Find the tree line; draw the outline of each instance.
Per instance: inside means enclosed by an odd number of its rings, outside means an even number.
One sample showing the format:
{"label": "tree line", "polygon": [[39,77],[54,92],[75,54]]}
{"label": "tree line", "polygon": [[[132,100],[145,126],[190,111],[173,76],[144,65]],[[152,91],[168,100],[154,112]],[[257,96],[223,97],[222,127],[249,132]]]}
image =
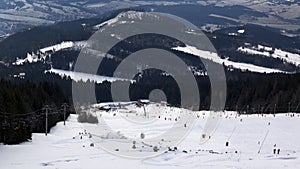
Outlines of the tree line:
{"label": "tree line", "polygon": [[[234,71],[226,71],[227,95],[224,110],[237,111],[240,113],[246,113],[250,114],[259,113],[277,113],[296,112],[300,112],[300,74],[263,74],[250,72]],[[165,94],[169,104],[180,107],[181,100],[180,99],[180,92],[177,82],[170,76],[164,76],[157,72],[155,74],[152,69],[152,73],[151,71],[144,72],[142,78],[138,74],[136,77],[137,82],[130,85],[129,92],[130,100],[147,99],[152,90],[157,89],[161,89]],[[199,110],[209,110],[211,105],[211,84],[208,76],[196,76],[197,83],[199,88],[200,100],[200,105]],[[105,83],[96,85],[97,102],[104,102],[113,101],[110,92],[111,84],[107,82]],[[127,83],[125,82],[114,82],[117,83]]]}
{"label": "tree line", "polygon": [[15,83],[10,81],[4,80],[0,80],[0,142],[7,144],[17,144],[24,141],[31,139],[31,135],[33,132],[38,133],[42,133],[46,131],[45,124],[45,111],[44,106],[49,104],[49,117],[48,122],[49,124],[47,130],[49,131],[51,127],[55,126],[57,122],[63,120],[63,117],[61,105],[63,103],[69,103],[68,97],[56,83],[48,82],[41,82],[36,84],[28,81],[21,83]]}

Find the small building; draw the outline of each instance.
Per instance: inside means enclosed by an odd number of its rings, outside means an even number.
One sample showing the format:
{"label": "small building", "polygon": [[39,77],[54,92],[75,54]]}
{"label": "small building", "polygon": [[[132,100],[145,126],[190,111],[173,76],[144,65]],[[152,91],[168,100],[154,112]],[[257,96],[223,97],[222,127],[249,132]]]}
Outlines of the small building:
{"label": "small building", "polygon": [[145,99],[142,99],[138,100],[136,104],[138,107],[143,107],[141,106],[146,105],[150,104],[150,101]]}

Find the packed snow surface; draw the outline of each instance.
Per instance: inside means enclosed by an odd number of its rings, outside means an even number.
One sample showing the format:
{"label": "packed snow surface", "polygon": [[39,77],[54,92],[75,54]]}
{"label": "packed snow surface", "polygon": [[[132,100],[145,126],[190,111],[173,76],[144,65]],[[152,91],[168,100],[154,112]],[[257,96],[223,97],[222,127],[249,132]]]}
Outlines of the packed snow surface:
{"label": "packed snow surface", "polygon": [[[128,12],[123,12],[119,14],[114,18],[108,20],[100,24],[94,26],[94,29],[99,29],[106,25],[109,26],[116,24],[123,24],[134,23],[135,20],[142,20],[143,18],[143,17],[147,16],[155,18],[159,17],[158,16],[150,13],[141,12],[131,11],[126,11]],[[124,19],[125,17],[125,21]]]}
{"label": "packed snow surface", "polygon": [[[300,140],[299,129],[300,117],[296,114],[258,115],[239,115],[234,112],[220,112],[220,122],[215,132],[209,141],[203,144],[199,143],[202,130],[207,119],[212,112],[207,111],[193,112],[196,122],[187,137],[178,145],[175,151],[173,146],[171,150],[157,156],[143,159],[135,160],[116,156],[101,149],[94,140],[95,135],[86,128],[95,127],[103,124],[84,124],[77,121],[77,115],[71,115],[67,121],[66,126],[59,122],[46,137],[45,134],[33,134],[33,141],[17,145],[0,145],[0,161],[2,169],[39,169],[43,168],[56,169],[94,169],[98,168],[113,169],[121,169],[125,168],[138,169],[144,168],[153,169],[186,169],[211,168],[215,169],[226,168],[246,168],[259,169],[263,168],[290,169],[295,169],[300,168]],[[116,129],[116,133],[108,133],[100,138],[104,141],[116,140],[122,141],[126,141],[126,137],[132,135],[133,137],[143,132],[147,137],[157,133],[152,131],[163,131],[175,121],[179,108],[174,108],[166,106],[162,104],[149,104],[144,107],[149,114],[146,116],[141,116],[138,118],[155,118],[156,123],[155,128],[149,128],[148,124],[137,127],[132,123],[119,124],[124,115],[131,116],[139,116],[143,111],[143,107],[138,107],[133,104],[122,105],[122,108],[118,108],[118,104],[111,103],[99,105],[89,110],[98,116],[105,116],[108,123]],[[136,151],[137,155],[144,149],[138,146],[135,150],[128,146],[128,151]],[[108,111],[100,110],[98,108],[105,107],[115,108]],[[279,154],[276,153],[279,148],[280,150]],[[277,150],[275,155],[273,149]]]}
{"label": "packed snow surface", "polygon": [[287,63],[293,64],[297,66],[299,66],[300,64],[300,54],[288,52],[281,49],[269,47],[268,46],[258,45],[259,46],[245,47],[239,47],[237,50],[237,51],[249,54],[255,55],[259,55],[265,57],[271,57],[276,59],[280,59]]}
{"label": "packed snow surface", "polygon": [[26,63],[30,63],[28,64],[39,62],[45,62],[47,58],[47,57],[51,57],[51,54],[59,51],[72,48],[75,49],[81,49],[88,43],[85,41],[77,41],[75,42],[69,41],[65,42],[64,42],[40,49],[38,51],[30,53],[27,53],[27,55],[24,59],[18,58],[17,58],[15,62],[11,63],[14,65],[23,65]]}
{"label": "packed snow surface", "polygon": [[88,82],[89,81],[94,83],[98,83],[98,84],[102,83],[106,81],[107,82],[125,81],[133,82],[132,83],[136,81],[132,80],[120,78],[113,77],[103,76],[92,74],[85,73],[81,72],[77,72],[64,70],[51,68],[50,70],[46,70],[45,73],[49,73],[58,75],[62,78],[67,78],[72,80],[76,82],[80,82],[80,81],[84,82]]}
{"label": "packed snow surface", "polygon": [[208,51],[201,50],[193,46],[187,45],[184,47],[176,47],[172,48],[172,49],[197,56],[203,59],[209,60],[216,63],[220,64],[224,64],[225,66],[232,67],[236,69],[247,70],[252,72],[265,73],[284,73],[284,72],[280,70],[262,67],[251,64],[245,63],[234,62],[227,59],[221,59],[218,55],[217,53]]}

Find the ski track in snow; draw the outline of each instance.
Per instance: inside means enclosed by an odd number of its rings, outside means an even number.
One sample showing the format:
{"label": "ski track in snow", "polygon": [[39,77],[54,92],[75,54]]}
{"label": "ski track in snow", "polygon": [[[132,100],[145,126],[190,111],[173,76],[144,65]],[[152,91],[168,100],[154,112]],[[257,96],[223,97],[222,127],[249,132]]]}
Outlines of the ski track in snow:
{"label": "ski track in snow", "polygon": [[51,68],[50,70],[46,70],[45,73],[50,73],[59,75],[62,78],[66,78],[64,77],[71,79],[76,82],[77,82],[81,81],[85,83],[89,81],[93,83],[97,83],[99,84],[105,82],[105,81],[110,82],[123,81],[127,81],[132,83],[136,82],[133,80],[120,78],[104,76],[97,75],[80,72],[69,71],[58,69]]}
{"label": "ski track in snow", "polygon": [[[196,124],[190,133],[178,147],[178,151],[165,153],[158,156],[141,160],[134,160],[118,157],[104,151],[99,146],[91,147],[90,145],[93,141],[84,131],[87,126],[97,126],[94,124],[82,124],[77,122],[77,115],[70,115],[65,127],[62,122],[56,125],[46,137],[44,134],[33,134],[33,140],[19,145],[0,145],[0,158],[1,168],[6,169],[38,169],[42,168],[65,169],[96,169],[94,168],[117,169],[129,168],[136,169],[144,168],[153,169],[165,169],[208,168],[212,169],[227,168],[251,168],[255,169],[268,168],[285,169],[283,168],[295,169],[300,167],[300,140],[299,129],[300,117],[296,115],[295,117],[290,117],[290,114],[266,115],[244,115],[240,116],[233,112],[222,112],[221,122],[215,133],[207,143],[203,144],[199,144],[202,129],[208,117],[210,112],[205,111],[195,112]],[[123,125],[119,123],[122,113],[127,113],[132,111],[140,114],[144,110],[128,103],[125,109],[119,109],[107,112],[98,110],[94,112],[107,117],[108,122],[116,127],[120,127],[121,133],[132,134],[144,131],[146,135],[151,133],[151,129],[148,125],[137,127],[131,126],[128,124]],[[172,108],[154,104],[146,105],[146,110],[155,116],[155,112],[163,112],[162,117],[170,118],[174,120],[174,111],[177,112],[179,108]],[[161,117],[157,122],[155,130],[165,130],[165,127],[171,124],[173,120],[165,120]],[[278,155],[273,155],[274,143],[282,152]],[[229,147],[225,146],[225,142],[229,142]],[[261,151],[258,155],[258,151],[261,146]],[[110,103],[106,105],[111,105],[115,103]],[[184,149],[188,153],[183,153]]]}
{"label": "ski track in snow", "polygon": [[[240,47],[236,50],[243,53],[244,53],[263,56],[266,57],[272,57],[274,58],[283,60],[284,62],[293,64],[297,66],[299,66],[300,64],[300,55],[298,54],[292,53],[276,48],[273,51],[272,47],[262,46],[264,45],[259,45],[256,47],[250,47],[252,48],[246,47]],[[269,53],[272,52],[274,53]]]}
{"label": "ski track in snow", "polygon": [[45,61],[47,56],[50,57],[49,53],[53,53],[66,49],[73,48],[77,49],[76,48],[80,49],[84,47],[87,43],[86,41],[76,41],[78,42],[66,41],[68,42],[63,42],[58,44],[43,48],[38,50],[36,53],[32,52],[32,54],[28,53],[27,52],[27,56],[23,59],[17,58],[15,62],[11,63],[14,65],[22,65],[26,63],[32,63],[41,62]]}
{"label": "ski track in snow", "polygon": [[187,45],[185,46],[187,47],[175,47],[171,49],[178,51],[179,51],[197,56],[204,59],[209,60],[216,63],[220,64],[224,64],[225,66],[232,67],[237,69],[246,70],[254,72],[263,73],[284,73],[283,71],[274,69],[257,66],[252,64],[235,62],[231,61],[227,59],[221,59],[218,55],[217,53],[213,52],[200,50],[193,46]]}

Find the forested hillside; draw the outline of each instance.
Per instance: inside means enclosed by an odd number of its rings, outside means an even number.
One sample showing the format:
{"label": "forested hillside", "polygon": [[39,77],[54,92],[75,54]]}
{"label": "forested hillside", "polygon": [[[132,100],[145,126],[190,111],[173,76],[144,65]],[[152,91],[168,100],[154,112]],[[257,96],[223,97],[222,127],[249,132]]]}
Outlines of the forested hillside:
{"label": "forested hillside", "polygon": [[49,82],[44,82],[36,84],[29,82],[27,82],[16,84],[10,81],[0,80],[0,141],[9,144],[16,144],[31,138],[31,132],[45,132],[45,114],[44,116],[41,114],[45,113],[45,106],[48,105],[49,117],[49,121],[48,130],[52,127],[59,121],[63,120],[61,104],[69,102],[67,96],[60,88],[57,84]]}

